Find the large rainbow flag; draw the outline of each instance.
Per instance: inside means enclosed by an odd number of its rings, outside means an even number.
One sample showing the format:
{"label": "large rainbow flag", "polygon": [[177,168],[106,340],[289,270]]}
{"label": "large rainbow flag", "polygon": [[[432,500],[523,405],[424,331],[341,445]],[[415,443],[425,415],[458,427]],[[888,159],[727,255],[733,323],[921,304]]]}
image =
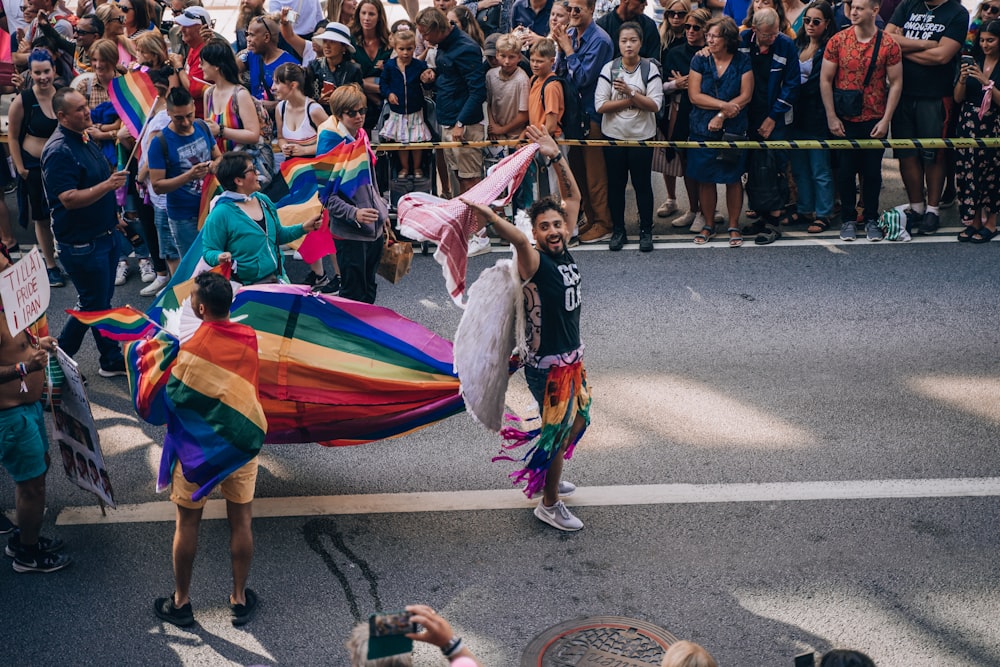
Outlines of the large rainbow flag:
{"label": "large rainbow flag", "polygon": [[133,137],[138,137],[155,102],[157,95],[156,89],[147,73],[135,69],[111,80],[108,90],[110,101]]}
{"label": "large rainbow flag", "polygon": [[169,486],[175,465],[180,461],[185,479],[200,486],[191,498],[197,500],[208,494],[213,487],[257,455],[263,443],[267,423],[258,396],[257,384],[259,364],[256,333],[248,326],[228,321],[203,322],[189,340],[182,344],[166,386],[168,425],[156,489],[161,491]]}
{"label": "large rainbow flag", "polygon": [[143,313],[130,306],[124,306],[107,310],[97,311],[81,311],[66,309],[67,313],[88,326],[98,326],[105,337],[118,341],[129,341],[144,337],[159,327]]}

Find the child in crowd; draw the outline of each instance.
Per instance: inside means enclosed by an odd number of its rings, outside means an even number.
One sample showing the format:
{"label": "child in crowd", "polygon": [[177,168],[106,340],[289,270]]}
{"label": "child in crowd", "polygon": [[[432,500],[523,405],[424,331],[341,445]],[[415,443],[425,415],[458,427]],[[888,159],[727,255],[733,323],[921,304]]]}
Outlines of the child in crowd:
{"label": "child in crowd", "polygon": [[487,133],[490,139],[517,139],[528,125],[529,119],[528,102],[529,98],[530,82],[527,76],[519,66],[522,43],[514,34],[500,35],[496,42],[496,58],[498,66],[488,70],[486,77],[488,121]]}
{"label": "child in crowd", "polygon": [[[529,60],[532,72],[528,103],[529,124],[545,128],[546,132],[557,139],[562,136],[560,126],[564,109],[564,96],[562,84],[556,80],[553,72],[556,50],[556,43],[547,37],[536,41],[529,51]],[[548,192],[540,192],[541,197],[558,191],[556,170],[550,166],[548,170]]]}
{"label": "child in crowd", "polygon": [[[394,37],[396,56],[387,62],[380,78],[380,89],[382,97],[389,102],[390,113],[380,133],[383,139],[400,143],[423,142],[431,140],[431,133],[424,119],[424,99],[420,76],[427,67],[425,62],[413,58],[416,42],[415,32],[401,29]],[[423,178],[422,164],[423,150],[398,151],[401,166],[398,176],[402,179],[411,176],[418,179]]]}

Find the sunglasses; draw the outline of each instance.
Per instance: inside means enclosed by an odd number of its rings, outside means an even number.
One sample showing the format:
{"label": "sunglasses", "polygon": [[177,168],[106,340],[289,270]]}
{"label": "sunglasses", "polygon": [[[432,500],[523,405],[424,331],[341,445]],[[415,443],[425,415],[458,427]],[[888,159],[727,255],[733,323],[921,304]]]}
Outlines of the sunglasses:
{"label": "sunglasses", "polygon": [[584,10],[580,7],[576,6],[568,6],[567,9],[570,14],[575,15],[579,15]]}
{"label": "sunglasses", "polygon": [[664,11],[664,15],[670,18],[682,18],[686,16],[688,12],[680,11]]}
{"label": "sunglasses", "polygon": [[803,17],[803,25],[809,26],[812,25],[819,26],[826,22],[827,19],[821,18]]}
{"label": "sunglasses", "polygon": [[363,107],[358,109],[352,110],[346,110],[343,114],[350,118],[355,118],[359,116],[365,116],[367,112],[367,107]]}
{"label": "sunglasses", "polygon": [[685,31],[700,32],[703,30],[703,26],[687,24],[683,27]]}
{"label": "sunglasses", "polygon": [[[182,15],[189,19],[198,20],[203,26],[207,24],[206,19],[198,14],[188,11],[184,11]],[[260,16],[256,18],[261,18]]]}
{"label": "sunglasses", "polygon": [[1000,13],[1000,6],[990,5],[984,4],[982,7],[982,13],[996,14]]}
{"label": "sunglasses", "polygon": [[94,35],[101,34],[97,31],[93,30],[82,30],[77,28],[73,28],[73,34],[80,35]]}
{"label": "sunglasses", "polygon": [[119,8],[122,12],[127,13],[135,10],[132,6],[127,6],[119,4]]}
{"label": "sunglasses", "polygon": [[118,16],[110,19],[109,18],[110,22],[116,22],[121,24],[125,24],[126,20],[124,16]]}

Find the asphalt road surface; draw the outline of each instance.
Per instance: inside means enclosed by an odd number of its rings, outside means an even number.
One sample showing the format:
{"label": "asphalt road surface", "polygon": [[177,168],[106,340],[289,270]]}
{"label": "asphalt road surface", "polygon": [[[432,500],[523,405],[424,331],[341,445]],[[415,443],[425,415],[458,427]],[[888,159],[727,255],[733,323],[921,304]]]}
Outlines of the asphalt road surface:
{"label": "asphalt road surface", "polygon": [[[586,527],[577,534],[562,534],[536,521],[528,501],[505,480],[513,465],[490,462],[499,440],[463,414],[397,440],[331,450],[312,444],[265,446],[255,504],[256,550],[251,582],[263,602],[255,621],[239,631],[229,624],[226,522],[208,519],[202,529],[192,597],[198,624],[188,632],[163,624],[152,614],[152,600],[171,591],[172,507],[153,489],[163,432],[136,419],[123,380],[98,378],[95,347],[89,339],[79,354],[120,507],[101,519],[93,496],[69,484],[57,462],[50,474],[45,532],[65,538],[75,563],[64,572],[24,576],[0,566],[0,604],[5,652],[15,665],[347,665],[343,643],[352,625],[374,611],[423,601],[443,613],[488,666],[518,665],[523,648],[547,627],[578,617],[609,614],[643,619],[706,646],[723,665],[791,666],[794,654],[847,646],[867,651],[880,666],[930,667],[1000,665],[1000,570],[996,556],[1000,534],[998,307],[1000,243],[972,247],[943,237],[905,244],[836,241],[832,235],[729,251],[720,240],[696,249],[687,236],[661,238],[656,252],[575,250],[584,278],[583,336],[594,398],[593,422],[564,476],[581,487],[570,503]],[[378,302],[451,339],[460,318],[432,256],[416,255],[412,273],[398,286],[381,283]],[[54,290],[49,320],[57,332],[76,294],[70,287]],[[144,306],[137,277],[116,292],[116,302]],[[511,380],[510,405],[527,411],[528,396],[520,373]],[[470,277],[506,255],[500,249],[470,261]],[[444,664],[435,650],[419,647],[417,664]],[[0,504],[12,508],[13,484],[1,475]]]}

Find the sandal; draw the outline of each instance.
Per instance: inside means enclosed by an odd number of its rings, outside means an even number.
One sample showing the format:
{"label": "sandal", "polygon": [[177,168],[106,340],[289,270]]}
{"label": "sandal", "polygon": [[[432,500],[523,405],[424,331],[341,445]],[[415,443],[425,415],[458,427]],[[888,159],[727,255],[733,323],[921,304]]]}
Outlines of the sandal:
{"label": "sandal", "polygon": [[706,225],[694,238],[694,243],[700,245],[706,244],[714,235],[714,226],[710,225]]}
{"label": "sandal", "polygon": [[970,224],[965,227],[957,236],[957,240],[960,242],[969,242],[973,240],[973,236],[980,233],[982,228],[976,228]]}
{"label": "sandal", "polygon": [[782,235],[779,229],[771,224],[765,225],[765,230],[757,235],[754,241],[756,245],[765,245],[770,244],[781,238]]}
{"label": "sandal", "polygon": [[980,229],[969,239],[971,243],[976,244],[988,243],[996,236],[1000,233],[997,229],[991,230],[985,227]]}
{"label": "sandal", "polygon": [[827,230],[830,226],[830,222],[826,217],[819,216],[814,219],[806,230],[807,233],[812,234],[818,234]]}
{"label": "sandal", "polygon": [[424,175],[422,171],[423,170],[417,169],[413,171],[413,177],[416,179],[423,179]]}
{"label": "sandal", "polygon": [[738,248],[742,246],[744,241],[741,232],[740,228],[736,227],[731,227],[727,230],[730,235],[729,244],[729,248]]}
{"label": "sandal", "polygon": [[813,214],[805,213],[799,213],[796,211],[787,211],[782,220],[782,225],[804,224],[808,223],[810,224],[815,220],[815,216]]}

